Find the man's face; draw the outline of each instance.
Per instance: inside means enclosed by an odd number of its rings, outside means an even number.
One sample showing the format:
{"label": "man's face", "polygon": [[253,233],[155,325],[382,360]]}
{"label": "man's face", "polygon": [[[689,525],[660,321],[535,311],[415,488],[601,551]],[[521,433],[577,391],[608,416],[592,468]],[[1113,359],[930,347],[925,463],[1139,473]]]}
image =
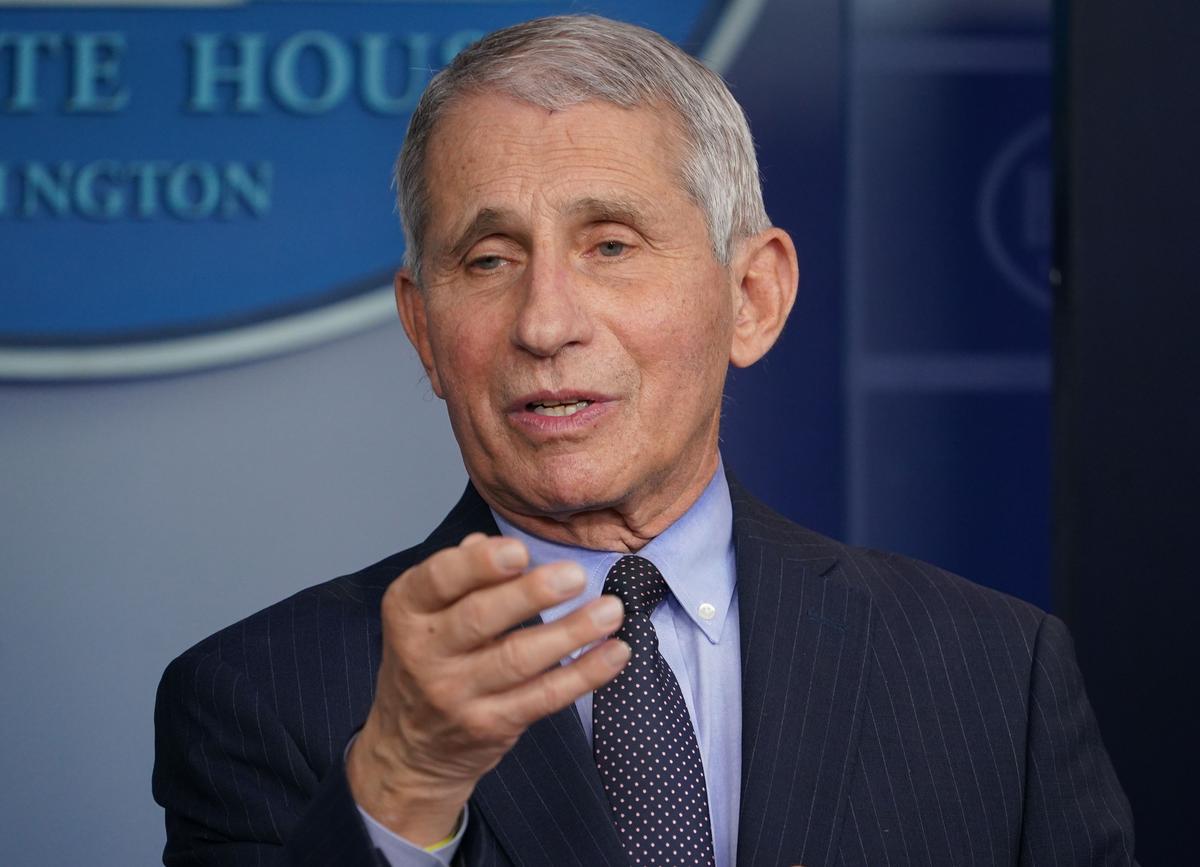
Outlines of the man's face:
{"label": "man's face", "polygon": [[682,140],[666,110],[628,109],[594,101],[554,113],[498,94],[482,94],[463,99],[437,125],[429,148],[428,185],[431,193],[421,291],[400,285],[410,308],[405,320],[438,395],[444,399],[469,473],[489,503],[513,514],[561,518],[583,511],[611,509],[634,519],[707,481],[716,466],[718,419],[739,293],[730,271],[715,259],[704,215],[678,184]]}

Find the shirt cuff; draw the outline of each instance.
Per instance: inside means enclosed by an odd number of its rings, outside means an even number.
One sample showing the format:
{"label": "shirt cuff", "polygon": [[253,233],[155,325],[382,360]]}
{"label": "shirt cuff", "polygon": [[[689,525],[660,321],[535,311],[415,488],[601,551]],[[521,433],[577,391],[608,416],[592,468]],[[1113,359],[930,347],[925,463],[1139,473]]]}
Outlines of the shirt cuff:
{"label": "shirt cuff", "polygon": [[[356,807],[366,827],[370,839],[391,867],[448,867],[459,846],[468,821],[468,808],[465,804],[454,835],[428,848],[422,848],[395,833],[380,823],[356,803]],[[344,761],[357,737],[356,731],[348,741],[343,752]]]}
{"label": "shirt cuff", "polygon": [[455,834],[435,847],[424,849],[396,834],[376,820],[360,806],[356,804],[372,842],[385,858],[391,867],[448,867],[457,851],[466,828],[468,819],[468,807],[464,806]]}

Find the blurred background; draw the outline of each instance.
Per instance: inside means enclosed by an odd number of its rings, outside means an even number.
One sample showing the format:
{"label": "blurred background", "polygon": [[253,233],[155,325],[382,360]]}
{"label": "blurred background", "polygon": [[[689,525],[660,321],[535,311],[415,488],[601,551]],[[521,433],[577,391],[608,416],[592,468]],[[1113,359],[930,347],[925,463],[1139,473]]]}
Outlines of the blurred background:
{"label": "blurred background", "polygon": [[769,214],[796,237],[802,269],[800,298],[783,340],[763,363],[729,379],[722,444],[726,462],[748,487],[795,520],[841,539],[920,557],[1053,611],[1069,621],[1104,736],[1136,813],[1142,864],[1195,863],[1184,836],[1198,814],[1196,592],[1190,548],[1200,510],[1197,290],[1199,90],[1189,52],[1200,36],[1200,6],[1168,1],[1134,12],[1115,0],[778,0],[635,2],[356,2],[352,0],[93,3],[0,0],[0,734],[0,864],[154,865],[164,840],[161,812],[149,797],[154,689],[164,665],[198,639],[299,589],[372,562],[421,539],[458,497],[466,479],[447,421],[393,315],[389,278],[404,249],[389,190],[389,171],[411,108],[430,74],[483,32],[536,15],[591,10],[656,28],[724,73],[747,111],[758,145]]}

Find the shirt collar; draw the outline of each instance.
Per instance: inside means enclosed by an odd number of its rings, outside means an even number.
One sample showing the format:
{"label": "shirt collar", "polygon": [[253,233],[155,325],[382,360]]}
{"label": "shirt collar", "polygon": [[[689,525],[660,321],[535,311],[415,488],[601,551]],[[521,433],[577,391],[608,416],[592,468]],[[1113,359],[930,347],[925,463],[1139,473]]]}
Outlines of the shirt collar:
{"label": "shirt collar", "polygon": [[[736,578],[732,534],[732,506],[723,464],[719,461],[715,474],[700,496],[682,516],[637,553],[654,563],[663,575],[679,607],[714,645],[720,641],[733,596]],[[493,515],[502,534],[523,541],[529,549],[532,567],[559,560],[574,560],[583,567],[588,577],[587,589],[581,596],[543,612],[543,619],[549,622],[567,614],[585,601],[600,595],[607,573],[620,557],[620,553],[591,550],[549,541],[529,534],[512,525],[493,511]]]}

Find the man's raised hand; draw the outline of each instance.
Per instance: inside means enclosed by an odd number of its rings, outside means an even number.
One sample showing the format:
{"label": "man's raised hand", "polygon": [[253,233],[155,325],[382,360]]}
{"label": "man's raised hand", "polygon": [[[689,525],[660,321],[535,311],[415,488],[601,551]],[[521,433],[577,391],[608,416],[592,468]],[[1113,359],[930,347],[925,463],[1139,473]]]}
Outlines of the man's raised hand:
{"label": "man's raised hand", "polygon": [[382,824],[416,845],[428,845],[450,834],[479,777],[495,766],[531,723],[566,706],[612,679],[627,663],[630,649],[618,639],[605,640],[565,667],[556,664],[575,650],[614,633],[624,617],[621,602],[605,595],[555,622],[517,630],[511,629],[541,611],[580,594],[586,579],[578,563],[550,563],[526,572],[528,553],[520,541],[474,534],[402,573],[386,591],[382,602],[383,652],[373,707],[347,759],[347,776],[356,802]]}

